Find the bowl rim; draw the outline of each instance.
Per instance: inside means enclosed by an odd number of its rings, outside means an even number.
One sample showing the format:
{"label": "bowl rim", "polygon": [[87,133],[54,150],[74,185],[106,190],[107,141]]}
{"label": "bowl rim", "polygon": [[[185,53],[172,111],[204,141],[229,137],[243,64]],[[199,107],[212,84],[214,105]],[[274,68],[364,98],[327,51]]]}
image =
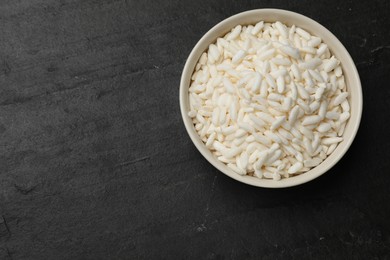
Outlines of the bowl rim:
{"label": "bowl rim", "polygon": [[[271,188],[286,188],[306,183],[322,175],[332,168],[343,157],[350,147],[355,138],[359,128],[362,116],[363,102],[363,96],[360,78],[355,64],[350,54],[344,46],[333,33],[316,21],[308,17],[298,13],[281,9],[274,9],[267,8],[263,9],[256,9],[242,12],[229,17],[223,20],[214,26],[206,33],[200,39],[193,48],[185,63],[182,73],[180,83],[180,106],[182,118],[187,132],[195,146],[205,159],[221,172],[237,181],[256,187]],[[259,22],[262,15],[276,14],[284,16],[293,16],[294,19],[302,20],[306,23],[318,27],[330,38],[334,45],[338,45],[339,51],[344,53],[345,57],[342,62],[352,64],[348,68],[352,77],[354,77],[357,84],[354,90],[357,95],[354,101],[357,105],[357,110],[355,107],[356,119],[353,123],[351,135],[344,139],[345,144],[336,156],[325,165],[323,169],[315,174],[310,172],[319,166],[313,168],[305,173],[289,178],[278,181],[261,179],[249,176],[242,176],[227,168],[225,164],[217,162],[216,158],[212,156],[209,150],[202,141],[199,136],[194,130],[193,124],[188,115],[188,110],[184,101],[188,96],[188,90],[189,86],[185,83],[192,75],[194,67],[190,68],[191,64],[194,60],[198,61],[199,57],[196,57],[198,51],[205,41],[228,23],[237,19],[243,18],[254,14],[259,15]],[[210,45],[212,42],[208,42]]]}

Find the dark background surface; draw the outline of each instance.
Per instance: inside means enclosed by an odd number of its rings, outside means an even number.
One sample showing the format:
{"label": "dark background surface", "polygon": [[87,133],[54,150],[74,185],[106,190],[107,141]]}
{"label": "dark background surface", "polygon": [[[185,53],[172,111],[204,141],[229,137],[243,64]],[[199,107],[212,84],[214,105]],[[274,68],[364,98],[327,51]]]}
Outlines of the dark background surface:
{"label": "dark background surface", "polygon": [[[279,259],[385,259],[390,257],[390,85],[390,16],[389,1],[224,1],[135,1],[61,0],[1,0],[0,5],[0,259],[178,259],[244,259],[248,258]],[[364,104],[362,123],[356,139],[348,153],[331,171],[314,181],[299,187],[277,190],[255,188],[236,182],[216,170],[200,155],[186,133],[179,111],[179,79],[187,56],[203,34],[221,20],[241,11],[266,7],[275,7],[299,12],[316,20],[332,31],[348,49],[358,68],[363,86]]]}

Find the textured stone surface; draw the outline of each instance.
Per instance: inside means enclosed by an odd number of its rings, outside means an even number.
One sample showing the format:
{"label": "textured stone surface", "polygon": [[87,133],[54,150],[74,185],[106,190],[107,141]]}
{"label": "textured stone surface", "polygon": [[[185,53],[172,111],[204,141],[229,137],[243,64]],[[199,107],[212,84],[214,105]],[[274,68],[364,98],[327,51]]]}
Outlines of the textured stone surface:
{"label": "textured stone surface", "polygon": [[[221,1],[150,1],[2,0],[0,7],[0,259],[158,259],[243,259],[247,258],[280,259],[390,259],[390,162],[389,158],[390,76],[389,2],[385,1]],[[279,190],[259,189],[235,182],[214,169],[198,152],[186,133],[180,116],[178,95],[180,75],[186,58],[198,39],[215,24],[229,16],[245,10],[265,7],[275,7],[300,12],[318,21],[333,32],[347,48],[357,65],[363,85],[364,105],[362,124],[356,139],[347,155],[326,175],[300,187]]]}

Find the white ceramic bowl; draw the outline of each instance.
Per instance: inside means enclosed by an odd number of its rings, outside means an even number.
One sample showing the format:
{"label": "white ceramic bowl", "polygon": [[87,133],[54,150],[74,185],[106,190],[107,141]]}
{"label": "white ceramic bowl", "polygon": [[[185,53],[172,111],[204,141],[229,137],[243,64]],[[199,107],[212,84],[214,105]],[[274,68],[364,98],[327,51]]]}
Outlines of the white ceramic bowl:
{"label": "white ceramic bowl", "polygon": [[[354,63],[350,55],[340,41],[329,31],[324,27],[315,21],[307,17],[297,13],[278,9],[258,9],[240,13],[224,20],[215,26],[202,37],[193,49],[189,56],[183,69],[180,86],[180,104],[182,117],[188,133],[194,144],[204,157],[214,166],[223,173],[236,180],[247,184],[260,187],[277,188],[295,186],[313,180],[327,171],[337,163],[344,155],[352,143],[358,130],[361,118],[363,103],[361,85],[358,73]],[[350,94],[349,99],[351,110],[351,116],[346,126],[343,137],[344,141],[339,144],[333,153],[324,160],[321,164],[307,172],[300,175],[278,181],[264,179],[248,176],[242,176],[234,172],[223,163],[216,159],[202,141],[197,133],[191,120],[188,115],[189,109],[189,87],[194,69],[201,55],[208,47],[212,43],[219,37],[223,36],[238,24],[245,25],[254,24],[262,20],[268,22],[280,21],[289,26],[294,24],[308,31],[313,35],[318,36],[327,44],[331,51],[341,62],[342,67],[348,90]]]}

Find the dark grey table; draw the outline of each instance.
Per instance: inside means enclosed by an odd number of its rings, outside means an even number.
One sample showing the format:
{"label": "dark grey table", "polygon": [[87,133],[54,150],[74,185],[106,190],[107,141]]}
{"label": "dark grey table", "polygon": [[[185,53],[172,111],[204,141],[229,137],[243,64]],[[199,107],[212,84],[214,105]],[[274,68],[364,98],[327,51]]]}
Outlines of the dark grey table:
{"label": "dark grey table", "polygon": [[[390,259],[390,64],[390,5],[388,1],[221,1],[210,1],[38,0],[2,0],[0,4],[0,259],[248,259]],[[346,156],[329,172],[316,180],[299,187],[277,190],[255,188],[238,183],[214,169],[198,152],[185,131],[179,111],[179,80],[186,57],[200,37],[216,23],[238,12],[265,7],[275,7],[299,12],[320,22],[334,33],[346,47],[356,62],[362,81],[364,96],[364,108],[361,126],[356,139]]]}

